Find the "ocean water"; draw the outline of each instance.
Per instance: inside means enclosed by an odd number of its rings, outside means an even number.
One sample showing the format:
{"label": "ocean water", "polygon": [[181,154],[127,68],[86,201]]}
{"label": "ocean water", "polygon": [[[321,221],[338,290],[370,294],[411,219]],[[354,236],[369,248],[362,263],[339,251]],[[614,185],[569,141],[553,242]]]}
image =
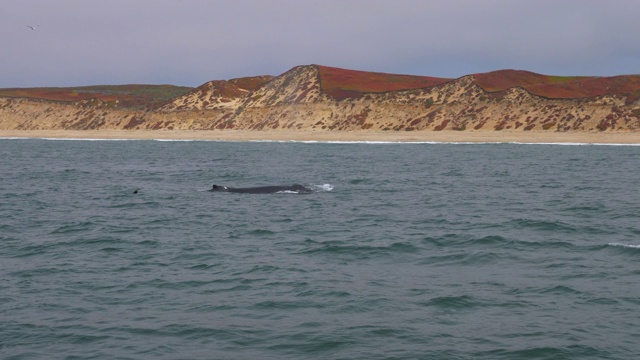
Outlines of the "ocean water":
{"label": "ocean water", "polygon": [[[640,147],[506,144],[425,144],[168,141],[109,141],[25,139],[0,139],[0,359],[640,359]],[[208,193],[213,185],[248,186],[301,183],[316,189],[311,195]]]}

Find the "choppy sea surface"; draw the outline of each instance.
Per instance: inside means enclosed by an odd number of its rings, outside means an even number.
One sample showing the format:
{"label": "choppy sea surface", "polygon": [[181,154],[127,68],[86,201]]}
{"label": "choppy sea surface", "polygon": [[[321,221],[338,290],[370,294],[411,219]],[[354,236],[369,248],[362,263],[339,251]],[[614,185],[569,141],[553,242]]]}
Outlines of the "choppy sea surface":
{"label": "choppy sea surface", "polygon": [[[436,144],[167,141],[109,141],[25,139],[0,139],[0,359],[626,359],[640,359],[640,147],[506,144]],[[310,194],[244,194],[207,192],[213,183],[232,187],[302,183],[316,190]]]}

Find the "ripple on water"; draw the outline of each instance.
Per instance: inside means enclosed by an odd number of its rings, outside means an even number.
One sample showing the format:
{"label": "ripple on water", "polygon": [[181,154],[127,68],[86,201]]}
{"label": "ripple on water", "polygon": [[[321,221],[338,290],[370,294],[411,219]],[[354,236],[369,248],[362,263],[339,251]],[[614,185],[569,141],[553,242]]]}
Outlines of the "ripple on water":
{"label": "ripple on water", "polygon": [[[189,142],[57,142],[38,140],[0,140],[0,306],[0,351],[4,358],[48,358],[61,354],[69,358],[178,359],[406,359],[634,359],[639,352],[635,309],[639,304],[637,256],[640,252],[638,223],[640,194],[635,187],[640,147],[569,147],[540,145],[328,144]],[[314,193],[308,196],[216,196],[205,191],[213,183],[258,185],[289,183],[313,184]]]}

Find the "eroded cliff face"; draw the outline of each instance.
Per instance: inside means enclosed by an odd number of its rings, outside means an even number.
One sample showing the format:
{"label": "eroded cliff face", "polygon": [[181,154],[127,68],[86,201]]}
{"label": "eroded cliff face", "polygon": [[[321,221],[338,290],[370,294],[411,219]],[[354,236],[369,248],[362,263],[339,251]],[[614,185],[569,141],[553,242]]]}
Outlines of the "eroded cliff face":
{"label": "eroded cliff face", "polygon": [[140,110],[118,108],[99,100],[89,100],[72,103],[57,102],[19,98],[0,98],[0,129],[22,129],[26,130],[63,129],[85,130],[106,129],[167,129],[217,130],[228,129],[261,130],[266,129],[333,130],[424,131],[456,130],[461,131],[529,131],[533,130],[558,131],[640,131],[640,101],[623,94],[617,94],[577,98],[548,98],[532,94],[523,88],[514,87],[492,93],[481,87],[476,76],[472,75],[449,81],[438,81],[438,85],[410,90],[381,92],[344,92],[350,95],[339,99],[323,91],[319,66],[297,66],[278,77],[259,77],[209,82],[187,94],[152,109]]}

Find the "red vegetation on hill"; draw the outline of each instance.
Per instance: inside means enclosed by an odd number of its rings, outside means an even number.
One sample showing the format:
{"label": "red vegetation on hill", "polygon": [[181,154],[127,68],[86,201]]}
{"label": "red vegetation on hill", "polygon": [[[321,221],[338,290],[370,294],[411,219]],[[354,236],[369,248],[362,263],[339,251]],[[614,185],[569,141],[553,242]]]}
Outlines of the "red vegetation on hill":
{"label": "red vegetation on hill", "polygon": [[542,75],[526,71],[510,70],[502,70],[487,73],[473,74],[479,86],[490,92],[502,91],[514,87],[521,87],[533,94],[549,98],[581,98],[615,94],[627,96],[629,101],[634,101],[640,97],[640,75],[633,75],[606,77],[570,77]]}
{"label": "red vegetation on hill", "polygon": [[242,89],[235,85],[227,81],[221,80],[216,80],[204,84],[195,89],[193,92],[201,92],[203,96],[206,95],[207,91],[211,88],[213,95],[228,98],[238,98],[243,96],[246,94],[247,90]]}
{"label": "red vegetation on hill", "polygon": [[204,84],[195,89],[193,92],[201,92],[204,94],[210,87],[214,95],[229,98],[238,98],[244,96],[248,91],[252,91],[256,89],[271,80],[274,76],[258,76],[254,77],[248,77],[233,79],[227,81],[223,80],[215,80]]}
{"label": "red vegetation on hill", "polygon": [[261,76],[247,77],[232,79],[227,82],[231,83],[239,88],[247,90],[252,91],[272,80],[275,76],[267,75]]}
{"label": "red vegetation on hill", "polygon": [[[0,89],[0,96],[17,97],[68,102],[93,99],[99,99],[112,104],[117,103],[119,107],[150,108],[158,107],[192,91],[206,97],[210,89],[214,95],[229,98],[239,98],[273,80],[273,76],[265,75],[224,80],[210,81],[195,89],[168,85],[114,85],[59,88],[22,88]],[[472,75],[480,87],[489,92],[498,92],[516,87],[520,87],[535,95],[553,99],[585,98],[606,95],[617,95],[626,96],[628,104],[640,98],[640,75],[630,75],[609,77],[577,76],[569,77],[543,75],[527,71],[511,70],[501,70],[493,72],[481,73]],[[422,76],[400,75],[352,70],[316,65],[311,65],[318,70],[321,89],[326,94],[338,100],[361,97],[368,93],[379,93],[427,88],[453,81],[453,79]]]}
{"label": "red vegetation on hill", "polygon": [[554,77],[535,73],[527,71],[515,70],[499,70],[493,72],[474,74],[478,84],[487,91],[492,92],[502,91],[514,87],[519,87],[528,88],[535,85],[542,84],[559,83],[581,79],[578,77]]}
{"label": "red vegetation on hill", "polygon": [[351,97],[359,97],[366,93],[377,93],[393,91],[407,90],[430,87],[450,81],[451,79],[421,76],[401,75],[350,70],[316,65],[319,71],[321,86],[323,91],[327,94],[339,100]]}

